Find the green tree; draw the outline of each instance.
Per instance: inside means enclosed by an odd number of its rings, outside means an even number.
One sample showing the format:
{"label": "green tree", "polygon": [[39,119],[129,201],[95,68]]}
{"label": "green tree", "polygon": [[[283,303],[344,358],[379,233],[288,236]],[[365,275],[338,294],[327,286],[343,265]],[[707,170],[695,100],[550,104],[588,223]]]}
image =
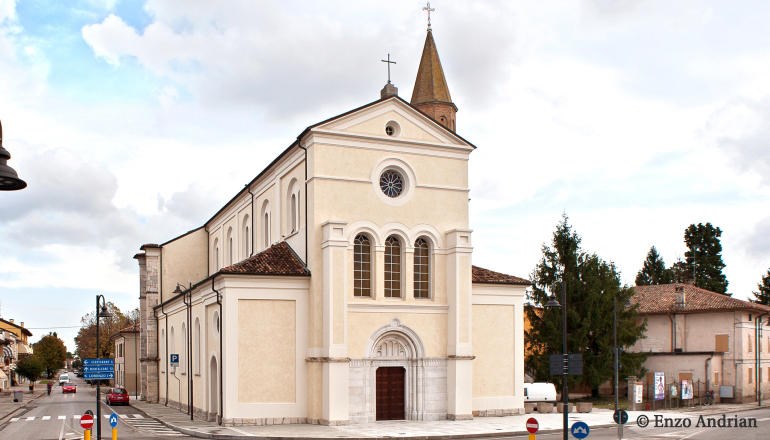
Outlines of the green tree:
{"label": "green tree", "polygon": [[635,283],[637,286],[642,285],[649,285],[668,284],[673,281],[673,275],[671,270],[666,268],[665,263],[656,250],[655,246],[652,246],[649,251],[647,256],[643,264],[643,268],[639,271],[636,277]]}
{"label": "green tree", "polygon": [[751,301],[753,302],[765,305],[770,305],[770,269],[768,269],[767,273],[762,277],[761,282],[757,285],[758,291],[752,293],[757,298]]}
{"label": "green tree", "polygon": [[30,355],[20,358],[16,364],[16,373],[30,381],[30,388],[34,387],[34,382],[38,380],[45,370],[41,361],[37,355]]}
{"label": "green tree", "polygon": [[60,369],[63,368],[66,360],[67,351],[63,341],[59,339],[56,333],[51,333],[45,336],[39,341],[33,345],[34,354],[40,361],[49,379]]}
{"label": "green tree", "polygon": [[[647,324],[637,319],[637,305],[628,305],[633,292],[631,288],[621,285],[619,275],[614,265],[606,262],[595,254],[584,252],[580,247],[581,238],[571,229],[566,214],[556,228],[551,246],[543,245],[542,250],[543,255],[532,274],[533,287],[528,299],[534,304],[544,307],[549,300],[550,292],[554,292],[561,303],[561,287],[565,285],[567,297],[567,319],[568,347],[570,352],[583,354],[584,363],[582,376],[569,376],[569,381],[590,386],[593,394],[598,394],[599,385],[613,376],[613,311],[614,299],[618,304],[618,342],[620,347],[632,346],[644,333]],[[536,349],[526,360],[529,372],[537,380],[550,380],[561,381],[560,377],[551,377],[549,371],[549,354],[562,353],[562,314],[566,308],[544,308],[540,310],[530,306],[526,312],[532,328],[525,333],[526,342]],[[644,358],[644,354],[623,353],[621,360],[621,375],[639,374]]]}
{"label": "green tree", "polygon": [[694,285],[718,293],[727,294],[728,281],[722,271],[725,266],[721,254],[722,248],[720,238],[723,230],[708,223],[704,224],[700,223],[698,225],[692,224],[685,230],[684,240],[688,249],[685,253],[685,266],[694,278]]}
{"label": "green tree", "polygon": [[105,318],[100,318],[99,336],[99,349],[97,355],[96,340],[96,321],[94,312],[88,313],[81,318],[81,322],[82,326],[75,337],[76,347],[76,355],[82,359],[100,357],[112,357],[114,349],[114,345],[110,342],[110,337],[120,330],[133,324],[138,317],[138,312],[132,311],[126,316],[113,302],[107,302],[106,307],[112,316]]}

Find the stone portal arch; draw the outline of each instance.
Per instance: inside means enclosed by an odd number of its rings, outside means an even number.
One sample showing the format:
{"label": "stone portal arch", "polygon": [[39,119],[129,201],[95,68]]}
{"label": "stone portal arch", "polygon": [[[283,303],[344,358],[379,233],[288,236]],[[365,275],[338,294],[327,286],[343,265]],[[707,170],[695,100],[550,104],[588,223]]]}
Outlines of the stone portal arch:
{"label": "stone portal arch", "polygon": [[371,335],[368,341],[363,359],[351,359],[350,370],[350,419],[355,422],[369,422],[377,420],[377,369],[404,369],[404,418],[408,420],[437,420],[446,418],[446,359],[427,358],[424,345],[418,333],[394,318],[389,324],[380,328]]}

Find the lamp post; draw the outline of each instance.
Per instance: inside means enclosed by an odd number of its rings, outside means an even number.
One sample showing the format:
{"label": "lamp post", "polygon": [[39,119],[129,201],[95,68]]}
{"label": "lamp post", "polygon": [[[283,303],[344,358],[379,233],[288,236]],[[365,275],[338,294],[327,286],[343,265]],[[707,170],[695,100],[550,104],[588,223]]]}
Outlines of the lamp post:
{"label": "lamp post", "polygon": [[[100,351],[99,338],[100,318],[107,318],[113,316],[107,309],[104,296],[100,294],[96,296],[96,356],[98,360],[100,357]],[[96,439],[101,440],[101,422],[100,399],[100,385],[101,379],[97,379],[96,394],[96,415],[95,419],[96,431]],[[100,306],[100,299],[101,301],[101,309]]]}
{"label": "lamp post", "polygon": [[614,374],[615,414],[618,419],[618,426],[617,431],[618,439],[623,439],[623,425],[619,412],[619,372],[620,350],[617,340],[617,296],[613,296],[613,341],[614,363]]}
{"label": "lamp post", "polygon": [[0,121],[0,191],[6,191],[19,190],[24,188],[28,185],[23,180],[19,178],[17,172],[11,167],[7,165],[7,162],[11,157],[10,153],[2,146],[2,125]]}
{"label": "lamp post", "polygon": [[562,389],[563,415],[563,440],[568,440],[568,425],[569,403],[567,378],[568,374],[568,357],[567,334],[567,299],[565,271],[562,271],[561,294],[561,305],[553,293],[549,298],[549,300],[545,307],[550,308],[562,308],[562,331],[563,353],[563,367],[562,374],[563,378]]}

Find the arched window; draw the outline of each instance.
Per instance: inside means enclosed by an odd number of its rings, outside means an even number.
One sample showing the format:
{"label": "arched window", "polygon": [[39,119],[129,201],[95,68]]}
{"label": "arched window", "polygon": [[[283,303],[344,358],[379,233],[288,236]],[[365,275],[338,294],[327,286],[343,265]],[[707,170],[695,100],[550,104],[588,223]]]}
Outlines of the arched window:
{"label": "arched window", "polygon": [[292,179],[292,180],[288,187],[286,202],[286,228],[288,235],[298,231],[300,226],[299,191],[299,186],[296,179]]}
{"label": "arched window", "polygon": [[242,239],[242,258],[248,258],[250,255],[250,238],[251,238],[249,233],[250,229],[250,218],[247,214],[243,220],[242,231],[243,238]]}
{"label": "arched window", "polygon": [[397,298],[401,297],[401,244],[399,240],[396,236],[390,236],[386,239],[384,260],[385,266],[384,276],[385,286],[385,290],[384,294],[386,298]]}
{"label": "arched window", "polygon": [[218,312],[214,312],[213,325],[215,330],[217,334],[220,332],[220,323],[219,314]]}
{"label": "arched window", "polygon": [[188,341],[188,337],[186,329],[186,325],[184,322],[181,329],[182,333],[182,339],[183,345],[180,351],[179,363],[180,369],[183,374],[186,372],[187,356],[188,355],[187,350],[188,346],[187,341]]}
{"label": "arched window", "polygon": [[233,246],[233,236],[232,238],[233,232],[232,227],[230,227],[229,229],[228,227],[227,238],[227,260],[226,265],[230,265],[233,264],[234,253]]}
{"label": "arched window", "polygon": [[262,208],[262,218],[264,223],[262,232],[263,236],[263,247],[267,249],[270,245],[271,241],[270,207],[268,201],[265,201]]}
{"label": "arched window", "polygon": [[365,234],[360,234],[356,236],[354,243],[354,296],[360,296],[362,297],[371,296],[371,273],[372,249],[370,240]]}
{"label": "arched window", "polygon": [[292,194],[290,202],[291,210],[291,232],[296,232],[298,229],[298,203],[297,194]]}
{"label": "arched window", "polygon": [[430,247],[428,241],[421,237],[416,240],[414,246],[414,298],[430,298],[431,263]]}
{"label": "arched window", "polygon": [[201,337],[200,333],[201,331],[199,318],[196,317],[194,326],[193,345],[193,369],[195,374],[200,374],[201,356]]}
{"label": "arched window", "polygon": [[175,331],[173,326],[172,326],[169,334],[170,340],[170,345],[169,343],[170,350],[169,354],[179,354],[176,350],[175,335]]}
{"label": "arched window", "polygon": [[165,367],[168,360],[166,356],[166,348],[165,329],[161,329],[160,344],[159,342],[160,348],[160,368],[161,372],[165,372]]}
{"label": "arched window", "polygon": [[213,261],[214,271],[216,271],[220,268],[219,247],[219,243],[217,238],[216,240],[215,238],[213,247],[214,247],[213,257]]}

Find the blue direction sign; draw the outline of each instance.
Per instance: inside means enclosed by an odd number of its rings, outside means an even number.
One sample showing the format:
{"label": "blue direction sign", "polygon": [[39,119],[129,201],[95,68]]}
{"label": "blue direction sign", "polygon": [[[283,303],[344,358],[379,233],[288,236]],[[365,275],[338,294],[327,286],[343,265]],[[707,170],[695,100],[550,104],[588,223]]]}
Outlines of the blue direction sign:
{"label": "blue direction sign", "polygon": [[114,365],[114,359],[110,358],[87,358],[83,360],[83,367],[97,366]]}
{"label": "blue direction sign", "polygon": [[589,426],[585,422],[578,421],[573,424],[570,431],[573,436],[578,439],[583,439],[589,436],[590,430]]}
{"label": "blue direction sign", "polygon": [[109,422],[111,426],[111,427],[115,428],[117,426],[118,422],[118,416],[117,414],[113,412],[109,417]]}
{"label": "blue direction sign", "polygon": [[614,419],[615,423],[626,424],[628,421],[628,414],[624,409],[619,409],[613,413],[613,421]]}
{"label": "blue direction sign", "polygon": [[84,379],[95,379],[99,380],[114,379],[114,372],[89,373],[84,373],[83,375]]}

